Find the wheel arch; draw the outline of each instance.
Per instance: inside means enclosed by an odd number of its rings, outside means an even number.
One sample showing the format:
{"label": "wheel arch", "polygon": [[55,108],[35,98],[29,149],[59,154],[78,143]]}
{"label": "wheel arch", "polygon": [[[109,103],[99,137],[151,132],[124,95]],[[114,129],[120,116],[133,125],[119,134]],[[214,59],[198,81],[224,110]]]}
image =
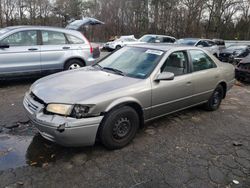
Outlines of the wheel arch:
{"label": "wheel arch", "polygon": [[218,85],[221,85],[223,88],[224,93],[223,94],[223,98],[227,97],[226,96],[227,90],[227,83],[225,81],[221,81],[221,83],[220,81]]}
{"label": "wheel arch", "polygon": [[134,109],[137,113],[139,117],[140,121],[140,127],[143,127],[144,125],[144,114],[142,106],[139,101],[135,100],[137,99],[129,98],[125,98],[127,99],[120,99],[113,102],[107,107],[104,113],[104,116],[107,112],[108,113],[113,110],[114,110],[123,106],[128,106]]}
{"label": "wheel arch", "polygon": [[86,63],[84,59],[79,57],[71,57],[69,58],[65,61],[63,65],[63,69],[65,69],[67,63],[72,60],[78,60],[82,62],[85,67],[86,65]]}

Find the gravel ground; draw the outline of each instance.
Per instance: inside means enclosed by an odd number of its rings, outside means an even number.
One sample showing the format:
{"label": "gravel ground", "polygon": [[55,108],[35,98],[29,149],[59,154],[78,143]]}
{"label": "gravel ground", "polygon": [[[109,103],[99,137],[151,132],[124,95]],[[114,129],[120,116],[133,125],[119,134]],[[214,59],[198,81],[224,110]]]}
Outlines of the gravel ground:
{"label": "gravel ground", "polygon": [[250,85],[235,85],[217,112],[207,112],[198,107],[183,111],[149,123],[144,129],[140,130],[135,139],[130,145],[120,150],[108,151],[99,143],[92,147],[78,148],[64,148],[46,141],[38,135],[36,130],[26,117],[22,105],[22,98],[34,79],[1,83],[0,90],[0,173],[0,187],[83,187],[171,187],[178,188],[187,187],[202,188],[219,187],[228,188],[235,187],[250,188],[250,182]]}

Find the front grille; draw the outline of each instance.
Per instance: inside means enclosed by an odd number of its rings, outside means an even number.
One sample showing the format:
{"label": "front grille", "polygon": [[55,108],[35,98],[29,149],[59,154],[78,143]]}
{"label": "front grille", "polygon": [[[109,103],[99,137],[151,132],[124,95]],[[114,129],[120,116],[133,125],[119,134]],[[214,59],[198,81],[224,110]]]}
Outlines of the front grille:
{"label": "front grille", "polygon": [[39,98],[32,92],[31,91],[30,96],[34,101],[35,101],[41,104],[45,104],[45,102]]}
{"label": "front grille", "polygon": [[27,95],[26,96],[24,99],[24,104],[26,108],[30,113],[34,114],[34,113],[39,111],[42,107],[43,109],[44,103],[44,102],[33,94],[34,93],[31,93]]}

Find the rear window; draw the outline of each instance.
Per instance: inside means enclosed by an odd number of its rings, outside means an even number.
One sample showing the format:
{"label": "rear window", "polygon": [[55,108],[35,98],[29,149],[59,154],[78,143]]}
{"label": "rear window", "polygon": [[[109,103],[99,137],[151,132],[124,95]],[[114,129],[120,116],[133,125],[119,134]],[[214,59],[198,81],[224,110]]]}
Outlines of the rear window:
{"label": "rear window", "polygon": [[198,41],[197,39],[179,39],[177,42],[177,44],[186,45],[190,46],[194,46]]}
{"label": "rear window", "polygon": [[84,44],[85,43],[84,40],[81,39],[72,35],[68,34],[66,34],[67,38],[71,44]]}
{"label": "rear window", "polygon": [[67,43],[64,33],[52,31],[42,31],[42,37],[43,45],[60,45],[65,44]]}

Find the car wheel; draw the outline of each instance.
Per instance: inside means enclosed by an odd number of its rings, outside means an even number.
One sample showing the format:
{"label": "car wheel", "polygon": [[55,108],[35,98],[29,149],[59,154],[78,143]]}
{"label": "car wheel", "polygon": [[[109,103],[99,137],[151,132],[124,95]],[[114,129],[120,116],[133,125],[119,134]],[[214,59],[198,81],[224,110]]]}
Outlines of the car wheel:
{"label": "car wheel", "polygon": [[109,149],[117,149],[121,148],[125,146],[131,142],[135,136],[139,127],[139,120],[138,113],[132,108],[128,106],[122,106],[124,107],[117,108],[108,113],[101,124],[99,131],[99,137],[104,146]]}
{"label": "car wheel", "polygon": [[224,94],[224,90],[222,86],[220,85],[219,84],[208,101],[205,105],[205,109],[209,111],[214,111],[218,109],[222,101]]}
{"label": "car wheel", "polygon": [[72,59],[68,61],[65,65],[64,69],[67,70],[72,70],[80,68],[84,66],[83,62],[80,60],[76,59]]}
{"label": "car wheel", "polygon": [[116,46],[115,50],[116,49],[117,50],[121,49],[121,46],[120,45]]}

